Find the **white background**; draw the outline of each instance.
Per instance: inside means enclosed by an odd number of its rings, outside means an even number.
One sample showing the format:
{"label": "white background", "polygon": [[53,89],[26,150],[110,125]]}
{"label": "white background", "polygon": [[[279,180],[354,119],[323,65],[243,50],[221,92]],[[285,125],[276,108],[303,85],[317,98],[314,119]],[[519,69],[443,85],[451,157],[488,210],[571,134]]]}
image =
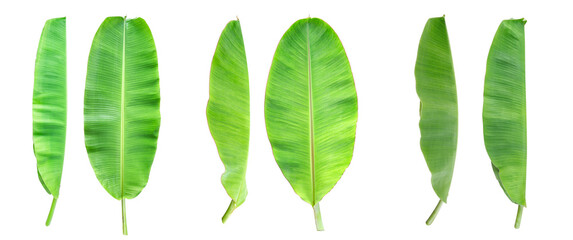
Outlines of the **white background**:
{"label": "white background", "polygon": [[[122,239],[120,202],[109,196],[97,180],[89,163],[83,140],[83,96],[88,56],[94,34],[106,16],[144,17],[155,38],[158,53],[162,100],[161,105],[162,121],[157,152],[148,185],[136,199],[126,201],[130,239],[541,239],[564,239],[572,237],[573,158],[573,131],[571,105],[573,37],[571,5],[555,1],[465,1],[394,1],[390,3],[355,1],[199,1],[195,2],[143,1],[3,1],[0,6],[0,169],[0,239]],[[359,102],[359,116],[354,157],[351,164],[339,182],[320,204],[326,232],[315,232],[312,208],[295,194],[275,163],[265,131],[263,106],[266,81],[272,58],[279,40],[293,22],[309,16],[322,18],[332,26],[345,46],[354,74]],[[496,29],[503,19],[525,17],[529,146],[527,194],[528,207],[524,211],[521,230],[512,229],[517,207],[507,199],[495,178],[483,142],[481,117],[486,59]],[[431,227],[423,224],[438,200],[431,187],[429,173],[419,147],[418,111],[419,101],[415,91],[414,67],[419,39],[427,18],[445,15],[452,48],[459,98],[459,140],[456,166],[449,200]],[[224,169],[208,129],[205,115],[211,59],[219,36],[228,21],[240,17],[247,52],[251,89],[251,143],[247,178],[249,194],[245,203],[236,210],[225,225],[219,221],[230,200],[220,183],[220,176]],[[32,146],[32,97],[35,55],[42,28],[48,18],[67,16],[68,64],[68,138],[60,198],[51,227],[43,226],[52,200],[38,181]]]}

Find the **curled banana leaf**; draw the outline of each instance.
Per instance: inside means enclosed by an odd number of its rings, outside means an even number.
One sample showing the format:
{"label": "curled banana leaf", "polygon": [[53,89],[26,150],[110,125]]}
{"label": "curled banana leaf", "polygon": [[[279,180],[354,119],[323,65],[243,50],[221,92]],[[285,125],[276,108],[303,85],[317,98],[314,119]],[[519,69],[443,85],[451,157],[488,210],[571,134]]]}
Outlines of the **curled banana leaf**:
{"label": "curled banana leaf", "polygon": [[245,180],[249,145],[250,113],[248,72],[245,49],[239,20],[235,20],[228,23],[221,35],[212,61],[210,79],[210,95],[207,107],[207,118],[210,130],[217,147],[221,160],[225,166],[225,172],[220,179],[222,183],[232,200],[222,219],[224,224],[231,213],[245,201],[247,195],[246,178]]}
{"label": "curled banana leaf", "polygon": [[421,136],[420,146],[429,169],[432,174],[431,183],[436,194],[440,199],[435,209],[426,222],[427,226],[432,224],[443,203],[446,203],[452,179],[456,155],[458,132],[458,110],[456,85],[452,57],[446,25],[444,16],[435,18],[430,18],[427,22],[420,40],[415,70],[417,92],[420,99],[420,120],[419,124]]}
{"label": "curled banana leaf", "polygon": [[514,227],[519,229],[523,209],[526,205],[525,193],[526,187],[527,143],[526,110],[525,65],[525,47],[524,26],[526,22],[524,19],[512,19],[502,21],[495,35],[488,55],[484,91],[483,120],[483,128],[485,147],[490,158],[494,173],[501,187],[510,200],[519,206]]}
{"label": "curled banana leaf", "polygon": [[52,18],[46,22],[41,36],[36,59],[33,101],[33,143],[34,153],[37,160],[37,171],[40,182],[46,191],[54,197],[45,225],[49,226],[51,222],[59,195],[65,151],[67,120],[67,93],[66,18]]}

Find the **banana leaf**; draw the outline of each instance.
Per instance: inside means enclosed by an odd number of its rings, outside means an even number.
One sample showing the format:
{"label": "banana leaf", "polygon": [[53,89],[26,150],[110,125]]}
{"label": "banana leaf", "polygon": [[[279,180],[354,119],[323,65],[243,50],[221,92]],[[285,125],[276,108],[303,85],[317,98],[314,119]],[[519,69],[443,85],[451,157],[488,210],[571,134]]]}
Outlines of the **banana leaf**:
{"label": "banana leaf", "polygon": [[268,136],[275,159],[283,174],[297,194],[314,209],[316,227],[319,231],[323,229],[319,203],[334,186],[350,163],[353,154],[357,117],[357,97],[350,65],[343,46],[334,30],[323,20],[309,17],[295,22],[282,37],[275,53],[268,79],[265,101],[265,117]]}
{"label": "banana leaf", "polygon": [[431,183],[436,194],[440,199],[436,207],[426,222],[427,225],[431,225],[438,213],[443,203],[446,203],[452,179],[456,155],[458,131],[458,113],[456,85],[452,57],[446,25],[444,16],[428,19],[421,37],[419,45],[415,71],[417,93],[420,99],[420,119],[419,126],[421,135],[420,146],[429,169],[432,174]]}
{"label": "banana leaf", "polygon": [[483,120],[483,127],[485,147],[490,158],[494,173],[501,187],[509,199],[519,206],[514,227],[519,229],[523,209],[526,205],[525,193],[526,187],[527,143],[526,114],[525,62],[525,47],[524,26],[526,22],[524,19],[503,20],[496,33],[488,55],[484,91]]}
{"label": "banana leaf", "polygon": [[66,52],[66,17],[50,19],[46,21],[40,40],[36,58],[34,80],[33,107],[33,148],[37,163],[37,171],[40,182],[46,191],[54,197],[45,225],[49,226],[51,222],[59,195],[65,150],[67,119],[67,86],[66,81],[67,77]]}
{"label": "banana leaf", "polygon": [[89,56],[84,103],[84,121],[85,143],[89,158],[97,178],[108,193],[113,197],[121,201],[122,211],[123,233],[127,235],[125,200],[136,197],[147,184],[152,163],[155,155],[160,124],[160,100],[159,81],[157,57],[155,45],[151,32],[146,22],[142,18],[128,19],[124,17],[108,17],[101,25],[94,38]]}
{"label": "banana leaf", "polygon": [[245,201],[247,194],[246,181],[245,177],[247,165],[249,142],[250,114],[249,91],[249,81],[245,49],[241,29],[240,22],[236,20],[228,23],[220,36],[212,62],[210,76],[209,99],[206,112],[210,131],[218,149],[219,155],[225,167],[225,171],[221,178],[221,182],[232,200],[222,219],[224,224],[231,213]]}

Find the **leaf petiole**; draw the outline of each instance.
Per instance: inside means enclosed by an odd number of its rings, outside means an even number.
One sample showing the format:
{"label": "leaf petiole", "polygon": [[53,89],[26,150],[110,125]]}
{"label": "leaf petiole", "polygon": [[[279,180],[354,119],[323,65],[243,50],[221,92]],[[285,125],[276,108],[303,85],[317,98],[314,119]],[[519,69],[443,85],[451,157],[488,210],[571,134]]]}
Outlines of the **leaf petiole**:
{"label": "leaf petiole", "polygon": [[55,209],[57,201],[57,199],[58,198],[54,197],[51,205],[50,211],[45,224],[47,226],[49,226],[51,222]]}
{"label": "leaf petiole", "polygon": [[523,205],[518,205],[518,209],[516,218],[514,226],[515,229],[519,229],[520,227],[521,220],[523,211]]}
{"label": "leaf petiole", "polygon": [[321,216],[320,208],[319,203],[317,203],[313,206],[315,222],[316,226],[316,230],[319,231],[324,231],[324,229]]}
{"label": "leaf petiole", "polygon": [[222,222],[225,223],[232,213],[237,207],[235,202],[234,201],[233,199],[230,204],[223,217],[222,218]]}
{"label": "leaf petiole", "polygon": [[441,200],[440,199],[437,205],[429,217],[426,222],[426,226],[427,224],[428,226],[432,224],[439,212],[444,202]]}
{"label": "leaf petiole", "polygon": [[128,235],[127,229],[126,216],[126,209],[125,198],[122,198],[121,201],[122,209],[122,213],[123,231],[123,235]]}

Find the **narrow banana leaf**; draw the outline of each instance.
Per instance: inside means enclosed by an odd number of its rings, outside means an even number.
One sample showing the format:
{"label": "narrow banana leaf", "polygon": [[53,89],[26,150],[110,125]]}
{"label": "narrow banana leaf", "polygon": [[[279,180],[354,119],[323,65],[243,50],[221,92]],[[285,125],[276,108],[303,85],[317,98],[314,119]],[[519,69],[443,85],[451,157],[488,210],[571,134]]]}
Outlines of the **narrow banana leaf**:
{"label": "narrow banana leaf", "polygon": [[224,224],[232,212],[244,202],[247,195],[246,181],[245,177],[247,165],[249,142],[250,114],[249,91],[249,83],[246,56],[240,22],[236,20],[229,22],[223,31],[218,42],[211,66],[209,94],[210,94],[206,112],[209,128],[218,149],[219,155],[225,167],[225,172],[221,178],[221,182],[232,200],[222,219]]}
{"label": "narrow banana leaf", "polygon": [[427,226],[432,224],[443,203],[446,203],[452,179],[456,155],[458,131],[458,113],[456,85],[452,57],[446,25],[444,16],[428,19],[421,37],[419,45],[415,71],[417,93],[420,99],[420,119],[419,126],[421,135],[420,146],[432,176],[431,180],[434,191],[439,198],[438,204],[426,222]]}
{"label": "narrow banana leaf", "polygon": [[295,22],[282,37],[275,53],[267,84],[265,103],[265,116],[267,131],[275,159],[285,177],[299,196],[313,207],[317,231],[323,230],[319,202],[334,186],[350,163],[353,154],[357,117],[357,97],[350,65],[343,47],[336,33],[326,22],[317,18],[307,18]]}
{"label": "narrow banana leaf", "polygon": [[524,27],[526,21],[522,19],[503,20],[496,33],[488,55],[484,91],[483,124],[484,140],[487,152],[491,160],[494,173],[500,185],[505,193],[512,202],[518,205],[518,211],[514,227],[519,229],[523,208],[526,204],[525,194],[526,188],[527,137],[526,122],[526,99],[525,76],[525,50]]}
{"label": "narrow banana leaf", "polygon": [[124,17],[108,17],[101,25],[94,38],[89,56],[84,104],[84,120],[85,142],[91,164],[98,179],[107,192],[116,199],[121,200],[122,208],[123,234],[127,235],[125,200],[136,197],[147,184],[150,171],[156,150],[160,121],[160,98],[157,56],[154,41],[149,27],[142,18],[128,19]]}
{"label": "narrow banana leaf", "polygon": [[41,183],[45,190],[54,197],[48,217],[45,224],[49,226],[51,222],[59,194],[63,165],[65,149],[67,118],[67,86],[66,81],[67,77],[66,52],[66,17],[47,20],[41,36],[36,58],[35,69],[33,101],[33,147],[35,156],[37,160],[37,172]]}

